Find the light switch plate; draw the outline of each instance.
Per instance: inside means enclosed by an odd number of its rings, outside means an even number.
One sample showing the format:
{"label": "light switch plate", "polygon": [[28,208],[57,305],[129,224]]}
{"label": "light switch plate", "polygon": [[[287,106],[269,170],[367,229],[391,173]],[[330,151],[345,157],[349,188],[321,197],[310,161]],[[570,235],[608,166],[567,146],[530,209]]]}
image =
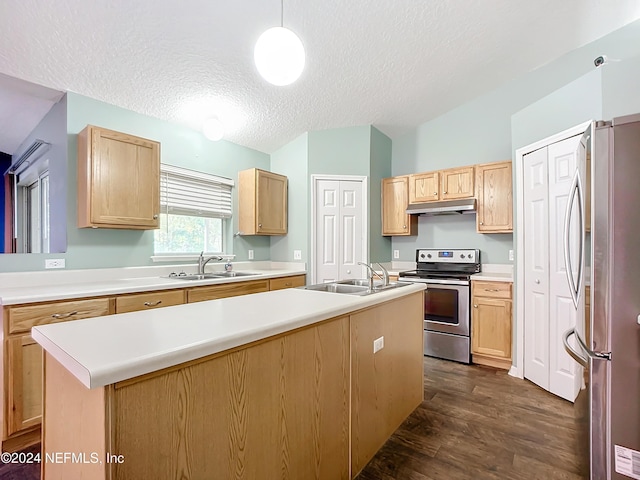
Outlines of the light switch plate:
{"label": "light switch plate", "polygon": [[65,268],[65,259],[45,259],[45,269],[60,269]]}
{"label": "light switch plate", "polygon": [[393,250],[393,258],[395,259],[399,259],[399,250]]}
{"label": "light switch plate", "polygon": [[384,337],[382,336],[375,340],[374,339],[373,347],[373,351],[374,355],[376,353],[383,348],[384,348]]}
{"label": "light switch plate", "polygon": [[509,261],[513,261],[514,259],[514,252],[513,250],[509,250]]}
{"label": "light switch plate", "polygon": [[248,259],[250,260],[254,259],[254,250],[250,250],[252,249],[248,250]]}
{"label": "light switch plate", "polygon": [[301,260],[301,250],[294,250],[293,255],[294,260]]}

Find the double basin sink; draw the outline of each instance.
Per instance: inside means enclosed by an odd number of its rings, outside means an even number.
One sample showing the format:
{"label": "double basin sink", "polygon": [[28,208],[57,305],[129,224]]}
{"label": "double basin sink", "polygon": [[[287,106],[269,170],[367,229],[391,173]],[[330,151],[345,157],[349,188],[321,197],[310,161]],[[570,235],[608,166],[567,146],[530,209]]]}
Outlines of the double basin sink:
{"label": "double basin sink", "polygon": [[169,278],[177,280],[186,280],[191,281],[209,279],[225,278],[229,278],[249,276],[257,276],[261,274],[257,273],[237,272],[231,271],[227,271],[225,272],[217,272],[200,274],[182,275],[177,275],[169,276]]}
{"label": "double basin sink", "polygon": [[346,280],[334,282],[311,285],[304,287],[303,289],[329,292],[363,296],[377,293],[404,286],[410,285],[410,283],[391,283],[387,285],[380,283],[375,283],[372,289],[369,288],[369,279],[352,279],[350,280]]}

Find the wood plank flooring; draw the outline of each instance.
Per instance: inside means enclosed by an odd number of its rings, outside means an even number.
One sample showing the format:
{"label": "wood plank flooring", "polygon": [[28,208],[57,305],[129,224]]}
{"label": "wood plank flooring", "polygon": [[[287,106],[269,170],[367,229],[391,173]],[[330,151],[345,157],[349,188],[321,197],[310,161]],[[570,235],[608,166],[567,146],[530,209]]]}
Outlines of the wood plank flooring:
{"label": "wood plank flooring", "polygon": [[407,419],[357,477],[358,480],[494,480],[498,479],[529,480],[582,480],[587,478],[588,453],[584,448],[580,432],[581,414],[574,405],[547,392],[527,381],[509,377],[505,371],[475,365],[471,366],[425,357],[425,399],[421,406]]}
{"label": "wood plank flooring", "polygon": [[[586,463],[588,459],[579,437],[579,415],[572,404],[544,391],[529,382],[509,377],[505,371],[479,366],[471,366],[425,357],[425,400],[393,435],[360,474],[357,480],[556,480],[586,480]],[[0,480],[37,480],[41,477],[39,465],[0,465]],[[36,445],[31,452],[40,450]]]}

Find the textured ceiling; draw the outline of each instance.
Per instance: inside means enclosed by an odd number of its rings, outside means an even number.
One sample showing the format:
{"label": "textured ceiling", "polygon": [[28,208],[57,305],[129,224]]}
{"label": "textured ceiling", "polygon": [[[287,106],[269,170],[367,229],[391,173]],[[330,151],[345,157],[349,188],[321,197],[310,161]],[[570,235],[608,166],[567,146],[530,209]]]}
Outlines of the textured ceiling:
{"label": "textured ceiling", "polygon": [[216,113],[226,125],[226,140],[270,153],[305,131],[365,124],[372,124],[393,138],[442,113],[608,33],[640,17],[639,0],[288,0],[284,1],[284,25],[297,33],[305,45],[308,62],[300,80],[287,87],[273,87],[260,78],[253,64],[253,46],[262,31],[280,22],[280,0],[137,0],[1,0],[0,5],[0,72],[62,91],[72,91],[125,108],[198,129],[204,117]]}

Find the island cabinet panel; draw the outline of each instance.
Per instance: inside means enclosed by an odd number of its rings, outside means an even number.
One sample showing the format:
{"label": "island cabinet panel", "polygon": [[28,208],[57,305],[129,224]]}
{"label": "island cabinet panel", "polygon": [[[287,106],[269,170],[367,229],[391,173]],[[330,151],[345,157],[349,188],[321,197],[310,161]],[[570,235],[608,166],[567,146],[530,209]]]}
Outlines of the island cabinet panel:
{"label": "island cabinet panel", "polygon": [[122,313],[135,311],[146,310],[181,304],[185,303],[185,291],[181,289],[174,290],[151,292],[147,292],[139,294],[124,295],[116,297],[116,313]]}
{"label": "island cabinet panel", "polygon": [[265,292],[269,290],[269,279],[262,280],[238,282],[202,287],[196,287],[187,291],[187,302],[189,303],[217,299],[261,292]]}
{"label": "island cabinet panel", "polygon": [[[423,293],[419,292],[351,315],[351,348],[352,378],[351,382],[352,398],[351,410],[352,414],[352,451],[351,455],[352,477],[356,476],[406,418],[423,401]],[[384,347],[374,354],[374,341],[383,337]]]}
{"label": "island cabinet panel", "polygon": [[8,379],[6,392],[7,404],[7,419],[6,426],[8,435],[39,425],[41,421],[42,411],[42,348],[28,335],[10,337],[6,342]]}
{"label": "island cabinet panel", "polygon": [[[65,451],[98,452],[101,457],[108,452],[123,456],[124,462],[105,465],[77,464],[44,464],[45,479],[79,478],[127,480],[138,479],[288,479],[347,480],[349,476],[349,316],[324,321],[320,324],[237,349],[102,388],[88,390],[47,355],[47,388],[57,393],[46,397],[44,452]],[[58,392],[60,376],[64,378],[62,392]],[[88,444],[73,443],[85,436]],[[68,408],[62,399],[71,396]],[[94,433],[94,429],[101,429],[102,435]],[[56,413],[49,417],[50,408]]]}

